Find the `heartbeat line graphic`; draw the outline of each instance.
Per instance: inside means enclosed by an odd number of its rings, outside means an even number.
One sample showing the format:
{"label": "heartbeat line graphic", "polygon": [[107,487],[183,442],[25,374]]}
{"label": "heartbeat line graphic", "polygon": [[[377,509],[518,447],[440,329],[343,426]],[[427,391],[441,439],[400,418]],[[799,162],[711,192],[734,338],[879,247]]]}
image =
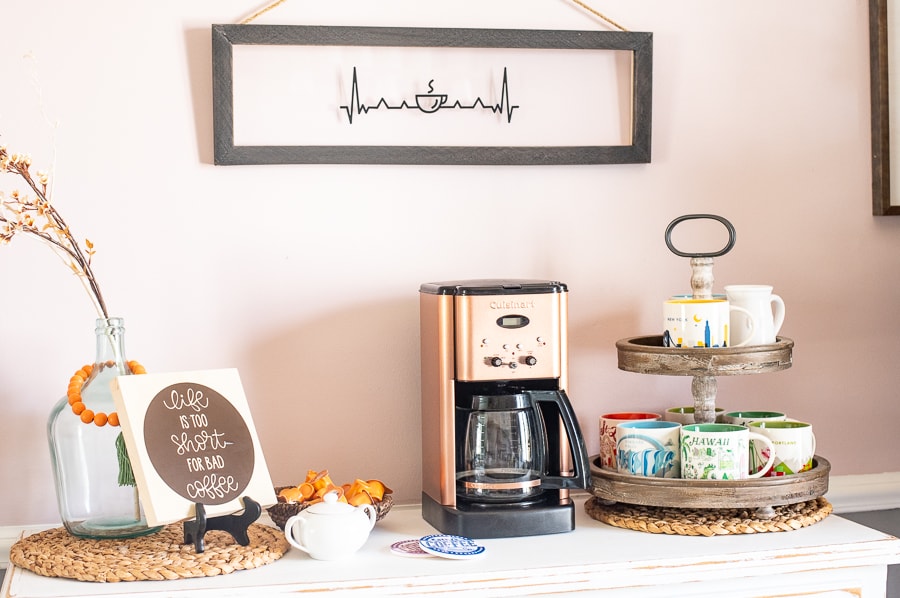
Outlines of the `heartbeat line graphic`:
{"label": "heartbeat line graphic", "polygon": [[360,100],[356,66],[353,70],[350,101],[345,105],[339,106],[347,115],[349,124],[353,123],[354,114],[363,115],[372,110],[378,110],[383,108],[389,110],[418,110],[423,113],[434,114],[441,110],[455,109],[464,110],[482,109],[501,114],[506,114],[507,123],[511,122],[513,113],[520,105],[510,105],[508,80],[506,67],[504,67],[500,97],[500,104],[486,104],[479,96],[469,104],[464,104],[458,99],[451,103],[448,99],[448,94],[434,93],[433,79],[429,81],[427,93],[415,94],[415,101],[409,102],[405,99],[396,105],[392,105],[383,97],[374,104],[366,105]]}

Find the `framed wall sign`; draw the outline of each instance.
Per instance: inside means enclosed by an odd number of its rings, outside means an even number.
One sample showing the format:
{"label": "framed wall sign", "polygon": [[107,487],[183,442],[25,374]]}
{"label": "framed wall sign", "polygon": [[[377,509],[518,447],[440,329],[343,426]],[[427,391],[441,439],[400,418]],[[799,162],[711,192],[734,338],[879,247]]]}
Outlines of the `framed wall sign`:
{"label": "framed wall sign", "polygon": [[207,516],[227,515],[244,509],[242,498],[246,496],[267,507],[277,500],[238,374],[236,369],[120,376],[113,381],[113,395],[139,493],[148,523],[152,527],[195,517],[195,503],[202,503]]}
{"label": "framed wall sign", "polygon": [[[872,167],[873,215],[900,215],[900,190],[892,190],[891,172],[900,172],[900,165],[893,167],[900,159],[900,150],[897,146],[896,133],[891,132],[890,121],[900,122],[900,116],[897,112],[898,100],[892,100],[891,90],[892,86],[891,71],[897,68],[900,57],[893,56],[900,50],[900,44],[889,44],[891,32],[900,29],[892,24],[900,18],[895,0],[869,0],[869,29],[872,127]],[[900,98],[900,94],[893,94],[894,97]]]}
{"label": "framed wall sign", "polygon": [[652,33],[618,32],[253,25],[213,25],[212,30],[214,145],[214,161],[218,165],[367,163],[374,164],[474,164],[513,165],[647,163],[651,159]]}

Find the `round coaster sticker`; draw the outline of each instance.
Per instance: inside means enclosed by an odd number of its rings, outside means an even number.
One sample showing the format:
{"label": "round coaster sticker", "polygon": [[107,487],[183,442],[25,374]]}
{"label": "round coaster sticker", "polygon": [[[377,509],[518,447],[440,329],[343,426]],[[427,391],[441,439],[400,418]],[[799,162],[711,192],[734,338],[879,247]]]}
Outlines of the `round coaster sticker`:
{"label": "round coaster sticker", "polygon": [[240,497],[253,475],[255,455],[251,435],[244,419],[231,402],[215,390],[197,383],[176,383],[160,391],[152,400],[147,409],[144,422],[144,440],[151,463],[162,480],[177,494],[190,501],[210,505],[223,504]]}
{"label": "round coaster sticker", "polygon": [[390,546],[391,551],[395,554],[406,557],[431,557],[431,554],[421,549],[418,539],[409,539],[396,542]]}
{"label": "round coaster sticker", "polygon": [[463,559],[476,557],[484,553],[486,548],[475,543],[472,539],[460,536],[450,535],[436,534],[420,538],[419,543],[420,548],[427,553],[446,558],[457,559]]}

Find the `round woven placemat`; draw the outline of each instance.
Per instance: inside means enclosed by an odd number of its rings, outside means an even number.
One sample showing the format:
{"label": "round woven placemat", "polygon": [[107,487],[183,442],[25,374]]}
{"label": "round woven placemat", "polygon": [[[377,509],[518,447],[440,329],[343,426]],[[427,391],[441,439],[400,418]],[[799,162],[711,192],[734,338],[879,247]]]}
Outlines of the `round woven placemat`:
{"label": "round woven placemat", "polygon": [[585,511],[593,518],[613,526],[638,531],[659,534],[714,537],[724,535],[790,531],[809,526],[827,517],[832,511],[832,505],[823,497],[799,503],[773,507],[775,516],[765,519],[758,518],[753,509],[688,509],[632,505],[621,503],[606,504],[595,496],[585,502]]}
{"label": "round woven placemat", "polygon": [[33,534],[15,542],[10,551],[10,562],[40,575],[96,582],[109,582],[151,580],[165,580],[214,576],[262,566],[276,561],[287,552],[289,545],[279,529],[255,523],[248,528],[249,546],[241,546],[226,532],[211,530],[204,537],[204,553],[196,553],[193,543],[184,545],[183,525],[171,523],[155,534],[136,538],[95,540],[75,537],[62,528],[56,528]]}

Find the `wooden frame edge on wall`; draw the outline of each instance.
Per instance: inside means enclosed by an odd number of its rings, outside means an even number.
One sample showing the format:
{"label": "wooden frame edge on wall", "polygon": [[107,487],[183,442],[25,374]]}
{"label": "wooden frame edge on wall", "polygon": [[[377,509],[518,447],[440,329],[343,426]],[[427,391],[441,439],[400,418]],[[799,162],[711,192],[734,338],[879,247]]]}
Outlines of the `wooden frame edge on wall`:
{"label": "wooden frame edge on wall", "polygon": [[890,112],[887,8],[888,0],[869,0],[869,39],[870,61],[872,160],[872,206],[874,215],[900,215],[900,205],[891,205],[891,180],[890,163],[891,157],[889,112]]}
{"label": "wooden frame edge on wall", "polygon": [[[265,25],[212,25],[214,163],[218,165],[259,164],[327,164],[350,163],[385,164],[437,164],[528,165],[649,163],[651,154],[652,73],[652,33],[622,32],[407,28]],[[591,50],[623,50],[632,52],[631,145],[579,146],[459,146],[302,145],[234,145],[234,99],[233,46],[242,44],[268,45],[359,46],[379,46],[433,48],[505,48]]]}

